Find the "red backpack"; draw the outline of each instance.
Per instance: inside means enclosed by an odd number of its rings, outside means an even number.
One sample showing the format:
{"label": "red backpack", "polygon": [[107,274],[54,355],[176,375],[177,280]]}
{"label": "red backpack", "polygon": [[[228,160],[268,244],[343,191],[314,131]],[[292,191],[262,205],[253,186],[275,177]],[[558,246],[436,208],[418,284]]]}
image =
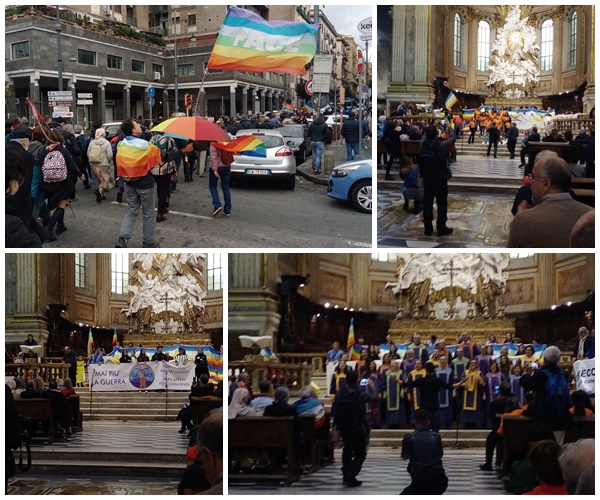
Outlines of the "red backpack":
{"label": "red backpack", "polygon": [[232,164],[234,161],[234,156],[232,152],[226,151],[222,149],[219,149],[220,158],[222,163],[227,166]]}

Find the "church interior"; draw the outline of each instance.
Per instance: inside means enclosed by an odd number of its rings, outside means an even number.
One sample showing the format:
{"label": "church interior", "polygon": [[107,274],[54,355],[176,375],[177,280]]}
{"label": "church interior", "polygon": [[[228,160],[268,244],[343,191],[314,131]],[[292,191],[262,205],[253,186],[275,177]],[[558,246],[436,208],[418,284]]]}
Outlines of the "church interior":
{"label": "church interior", "polygon": [[[541,366],[540,354],[550,344],[561,349],[560,366],[569,371],[574,390],[572,354],[576,354],[579,328],[585,326],[594,334],[595,259],[593,254],[514,253],[499,254],[425,253],[277,254],[230,254],[228,301],[228,372],[230,379],[229,462],[229,493],[234,494],[263,493],[296,494],[345,494],[340,472],[341,448],[336,447],[339,436],[329,433],[341,361],[328,361],[338,343],[341,359],[356,370],[364,370],[363,348],[365,356],[373,348],[379,353],[372,358],[380,371],[387,361],[380,357],[394,344],[402,361],[418,335],[435,361],[438,349],[455,350],[465,334],[469,336],[470,358],[489,345],[496,356],[505,345],[512,365],[519,364],[519,351],[529,346]],[[231,399],[237,383],[247,384],[254,399],[265,395],[261,383],[268,379],[274,388],[287,387],[292,407],[304,399],[305,386],[312,386],[325,412],[325,431],[305,433],[306,451],[301,473],[295,474],[290,462],[275,474],[268,462],[270,447],[285,446],[274,442],[272,418],[265,424],[266,413],[243,413],[244,403],[232,420]],[[507,471],[481,471],[489,428],[484,418],[472,427],[455,415],[441,431],[446,471],[451,480],[446,494],[505,494]],[[371,428],[368,454],[360,476],[371,494],[396,494],[411,481],[399,457],[402,438],[413,429],[409,418],[389,423],[396,409],[389,406],[383,388],[378,415],[374,410],[369,416]],[[305,432],[310,422],[302,415]]]}
{"label": "church interior", "polygon": [[[591,145],[589,159],[579,146],[586,148],[595,133],[595,5],[543,6],[381,5],[377,7],[378,29],[378,61],[377,114],[379,118],[377,158],[378,172],[378,247],[435,247],[442,243],[455,248],[506,247],[513,214],[510,209],[518,189],[526,183],[537,151],[554,151],[570,165],[575,199],[587,205],[594,207],[594,159]],[[398,198],[398,191],[403,192],[407,173],[413,169],[419,150],[410,133],[410,126],[433,124],[437,120],[443,135],[451,128],[460,129],[450,160],[448,223],[456,231],[443,242],[423,235],[421,216],[408,191]],[[399,133],[406,135],[397,152],[381,142],[387,127],[397,128],[399,119],[406,127]],[[491,158],[487,131],[492,123],[500,130],[500,141]],[[540,136],[532,150],[521,153],[522,143],[534,126]],[[519,132],[515,150],[510,151],[509,132],[511,123],[516,124]]]}
{"label": "church interior", "polygon": [[[195,356],[205,354],[207,379],[213,395],[222,387],[223,315],[223,268],[220,254],[166,253],[64,253],[22,253],[5,255],[5,381],[18,384],[14,399],[19,413],[30,416],[31,455],[32,467],[24,472],[20,468],[8,484],[8,494],[175,494],[186,466],[188,435],[177,432],[181,426],[177,419],[196,381]],[[48,412],[43,398],[21,399],[18,394],[30,380],[44,391],[73,389],[66,399],[72,416],[65,425],[56,409]],[[74,363],[67,363],[69,353],[74,353]]]}

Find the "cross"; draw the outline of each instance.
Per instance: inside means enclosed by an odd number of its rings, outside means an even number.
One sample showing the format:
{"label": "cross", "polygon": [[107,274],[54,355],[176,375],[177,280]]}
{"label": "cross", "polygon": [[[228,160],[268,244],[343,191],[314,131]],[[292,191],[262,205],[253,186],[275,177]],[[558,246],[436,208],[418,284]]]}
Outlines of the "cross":
{"label": "cross", "polygon": [[[170,297],[168,293],[168,292],[163,295],[165,296],[160,297],[160,300],[164,300],[165,302],[165,309],[167,317],[167,319],[169,318],[168,307],[168,303],[169,299],[173,299],[173,297]],[[169,321],[165,322],[164,332],[166,333],[167,331],[167,326],[168,322]]]}

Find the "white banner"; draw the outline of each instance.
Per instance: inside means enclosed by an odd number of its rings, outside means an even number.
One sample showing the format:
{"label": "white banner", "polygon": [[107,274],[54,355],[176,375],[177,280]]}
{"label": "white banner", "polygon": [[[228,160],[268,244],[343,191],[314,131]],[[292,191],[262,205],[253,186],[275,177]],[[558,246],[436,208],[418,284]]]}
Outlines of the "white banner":
{"label": "white banner", "polygon": [[163,389],[189,391],[192,385],[196,366],[192,363],[181,366],[165,361],[150,362],[133,364],[127,363],[117,365],[113,364],[89,365],[88,372],[91,391],[122,391],[159,390]]}
{"label": "white banner", "polygon": [[573,367],[576,383],[577,390],[582,390],[589,394],[595,394],[595,359],[589,359],[585,360],[579,360],[574,362]]}

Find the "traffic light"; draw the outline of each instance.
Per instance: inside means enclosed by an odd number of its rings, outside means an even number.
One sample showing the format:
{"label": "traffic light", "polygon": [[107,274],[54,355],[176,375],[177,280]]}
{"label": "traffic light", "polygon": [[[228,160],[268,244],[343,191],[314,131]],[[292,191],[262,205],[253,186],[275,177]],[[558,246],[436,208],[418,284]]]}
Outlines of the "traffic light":
{"label": "traffic light", "polygon": [[188,107],[192,105],[192,94],[186,93],[184,96],[184,103],[186,107]]}

